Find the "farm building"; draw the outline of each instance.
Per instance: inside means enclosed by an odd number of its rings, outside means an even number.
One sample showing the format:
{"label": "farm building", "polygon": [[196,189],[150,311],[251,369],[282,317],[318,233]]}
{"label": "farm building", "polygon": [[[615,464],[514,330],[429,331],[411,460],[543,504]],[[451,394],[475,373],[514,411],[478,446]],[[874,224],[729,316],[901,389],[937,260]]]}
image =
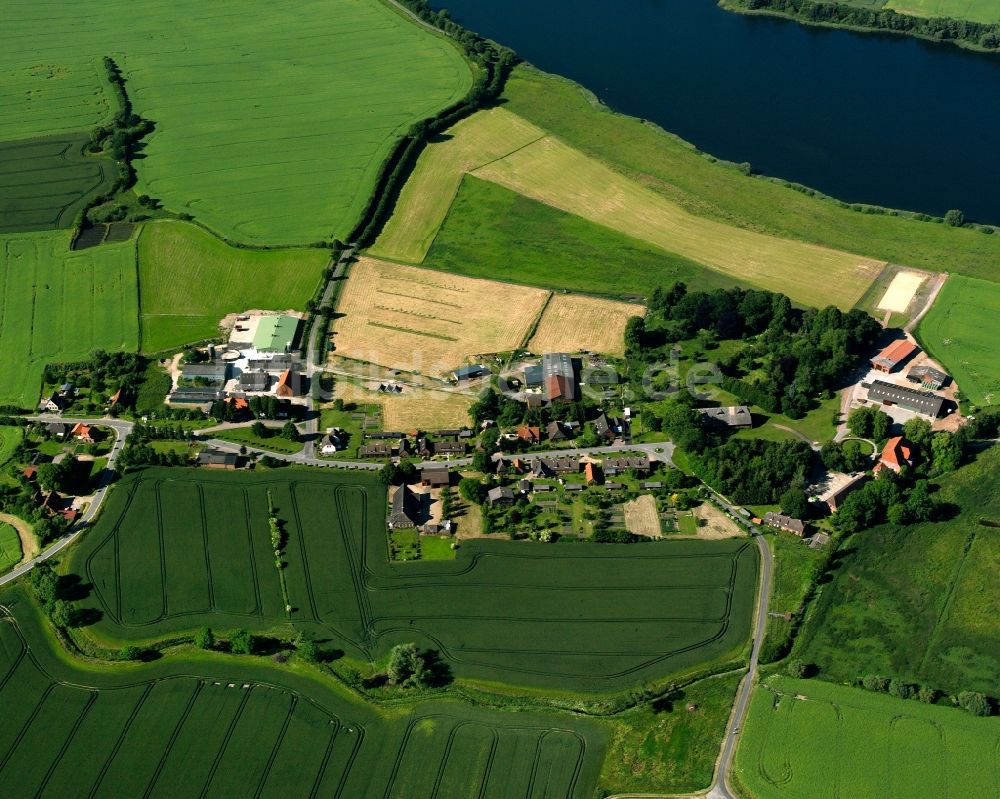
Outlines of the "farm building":
{"label": "farm building", "polygon": [[896,473],[900,472],[903,467],[912,465],[912,449],[910,443],[901,436],[897,436],[887,442],[882,452],[878,463],[873,470],[876,474],[883,469],[888,469]]}
{"label": "farm building", "polygon": [[302,395],[302,375],[298,372],[288,369],[283,371],[276,385],[275,392],[275,396],[287,398]]}
{"label": "farm building", "polygon": [[450,476],[449,471],[445,465],[435,465],[423,466],[420,470],[420,478],[422,486],[431,487],[438,487],[450,485]]}
{"label": "farm building", "polygon": [[488,367],[481,365],[471,365],[461,367],[455,370],[454,375],[456,381],[461,382],[471,380],[489,375],[490,371]]}
{"label": "farm building", "polygon": [[265,391],[269,388],[270,382],[270,376],[266,371],[260,370],[245,371],[240,375],[239,384],[240,389],[246,391]]}
{"label": "farm building", "polygon": [[819,498],[826,503],[831,512],[835,512],[847,496],[863,486],[869,479],[868,474],[862,473],[853,477],[834,491]]}
{"label": "farm building", "polygon": [[764,522],[770,526],[791,533],[800,537],[804,537],[805,525],[801,520],[785,515],[772,512],[767,512],[764,517]]}
{"label": "farm building", "polygon": [[397,489],[393,497],[392,506],[387,522],[389,529],[408,529],[416,527],[419,516],[419,500],[410,488],[404,484]]}
{"label": "farm building", "polygon": [[907,339],[901,339],[894,342],[881,351],[878,355],[871,360],[871,364],[874,369],[886,373],[890,373],[914,354],[918,347]]}
{"label": "farm building", "polygon": [[208,468],[219,469],[232,470],[236,469],[238,461],[238,455],[231,453],[210,449],[205,449],[198,454],[196,462],[200,466]]}
{"label": "farm building", "polygon": [[543,370],[541,364],[536,364],[525,367],[523,371],[524,381],[524,386],[529,389],[541,388],[543,381]]}
{"label": "farm building", "polygon": [[211,406],[213,402],[224,399],[225,395],[223,391],[214,388],[200,387],[182,387],[171,392],[168,396],[167,400],[170,405],[198,406],[207,411]]}
{"label": "farm building", "polygon": [[296,368],[298,365],[298,361],[292,354],[286,353],[277,353],[269,358],[249,358],[247,362],[247,370],[262,370],[266,372],[279,373],[287,369]]}
{"label": "farm building", "polygon": [[950,377],[943,371],[926,364],[921,364],[912,367],[907,374],[907,381],[920,385],[924,390],[939,390]]}
{"label": "farm building", "polygon": [[944,398],[931,393],[892,384],[880,380],[876,380],[867,386],[869,401],[881,403],[888,406],[897,406],[932,419],[937,418],[941,414],[944,403]]}
{"label": "farm building", "polygon": [[748,406],[730,406],[724,407],[696,409],[702,416],[707,423],[734,429],[750,429],[752,425],[752,416]]}
{"label": "farm building", "polygon": [[260,353],[287,353],[293,349],[298,332],[300,323],[298,318],[287,315],[268,315],[260,318],[253,339],[253,348]]}
{"label": "farm building", "polygon": [[182,365],[182,378],[190,380],[200,379],[218,382],[225,382],[230,376],[230,366],[226,363],[191,363]]}
{"label": "farm building", "polygon": [[576,375],[572,359],[567,353],[549,353],[542,356],[542,368],[545,400],[549,402],[573,402],[577,399],[576,382]]}

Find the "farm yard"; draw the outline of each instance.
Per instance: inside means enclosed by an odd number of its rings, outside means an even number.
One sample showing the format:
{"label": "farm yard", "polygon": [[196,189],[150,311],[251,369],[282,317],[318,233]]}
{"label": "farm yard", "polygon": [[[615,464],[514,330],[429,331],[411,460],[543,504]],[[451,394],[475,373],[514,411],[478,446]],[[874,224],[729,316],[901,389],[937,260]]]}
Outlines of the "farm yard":
{"label": "farm yard", "polygon": [[492,799],[513,799],[528,794],[533,775],[545,781],[546,795],[563,799],[590,799],[607,739],[598,725],[562,717],[492,713],[454,702],[432,702],[384,718],[340,689],[281,666],[225,656],[174,656],[147,665],[81,666],[57,656],[36,612],[16,589],[3,595],[3,603],[13,606],[18,624],[0,623],[0,696],[6,720],[0,733],[0,778],[10,799],[40,795],[151,796],[203,795],[272,797],[318,795],[336,797],[384,796],[390,799],[474,794]]}
{"label": "farm yard", "polygon": [[537,328],[527,345],[528,349],[536,353],[589,351],[618,356],[624,355],[624,334],[627,321],[631,316],[645,316],[645,308],[641,305],[618,302],[580,295],[555,294],[548,303]]}
{"label": "farm yard", "polygon": [[139,274],[141,293],[141,315],[142,349],[147,352],[157,352],[218,335],[219,322],[228,314],[249,309],[275,310],[302,309],[313,295],[329,260],[329,251],[317,249],[254,250],[232,247],[188,222],[159,221],[144,224],[138,240]]}
{"label": "farm yard", "polygon": [[344,315],[334,323],[336,353],[344,357],[398,369],[426,374],[443,374],[461,365],[470,355],[514,350],[523,344],[550,296],[541,290],[461,277],[367,258],[363,258],[353,266],[340,298],[337,311]]}
{"label": "farm yard", "polygon": [[32,408],[38,400],[44,363],[51,361],[63,361],[84,358],[94,349],[135,351],[138,343],[138,312],[134,247],[129,242],[74,252],[69,251],[69,231],[0,236],[0,365],[6,377],[0,389],[0,402]]}
{"label": "farm yard", "polygon": [[77,134],[14,141],[0,142],[0,234],[69,228],[89,197],[109,191],[118,175],[117,166],[108,159],[83,155],[83,149],[90,136]]}
{"label": "farm yard", "polygon": [[1000,365],[997,361],[995,334],[996,321],[1000,316],[1000,284],[953,274],[945,283],[934,304],[917,329],[917,336],[930,355],[941,362],[951,372],[964,398],[977,405],[993,404],[1000,400]]}
{"label": "farm yard", "polygon": [[[282,622],[331,640],[352,658],[367,661],[382,655],[394,644],[411,640],[438,650],[459,677],[585,692],[619,690],[733,656],[745,643],[752,611],[757,562],[755,547],[744,541],[683,541],[640,546],[583,544],[546,546],[482,540],[464,542],[456,560],[389,564],[385,528],[385,490],[374,476],[342,473],[268,472],[241,475],[155,469],[123,478],[92,531],[72,555],[70,567],[95,588],[87,603],[102,615],[91,629],[102,639],[140,641],[198,627],[269,629]],[[292,611],[286,615],[267,530],[268,492],[288,534],[285,577]],[[669,610],[656,599],[670,591]]]}
{"label": "farm yard", "polygon": [[5,74],[5,113],[0,121],[0,140],[21,139],[53,133],[89,130],[111,115],[100,58],[113,53],[120,62],[135,111],[157,125],[137,165],[139,192],[158,198],[169,210],[189,214],[226,237],[248,243],[290,245],[347,237],[367,204],[381,166],[397,140],[415,121],[429,117],[464,96],[472,84],[472,72],[457,48],[378,0],[313,0],[293,6],[227,1],[209,4],[185,0],[163,7],[118,0],[87,8],[64,0],[43,4],[17,0],[6,5],[9,23],[0,32],[0,73]]}
{"label": "farm yard", "polygon": [[832,799],[845,796],[885,796],[894,799],[919,799],[930,796],[991,796],[1000,793],[1000,775],[992,766],[1000,739],[1000,728],[993,719],[971,717],[962,710],[928,705],[831,683],[773,676],[756,688],[736,758],[735,776],[754,799]]}

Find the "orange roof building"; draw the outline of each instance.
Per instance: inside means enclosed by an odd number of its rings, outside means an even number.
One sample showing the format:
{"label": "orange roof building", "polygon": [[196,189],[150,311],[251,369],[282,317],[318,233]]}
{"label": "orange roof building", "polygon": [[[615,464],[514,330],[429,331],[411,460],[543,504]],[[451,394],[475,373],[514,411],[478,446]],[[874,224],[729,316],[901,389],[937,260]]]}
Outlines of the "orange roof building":
{"label": "orange roof building", "polygon": [[878,463],[873,471],[877,474],[881,469],[886,468],[898,473],[903,467],[912,465],[912,449],[909,443],[901,435],[888,440],[882,452]]}
{"label": "orange roof building", "polygon": [[540,427],[524,425],[517,429],[517,438],[530,444],[538,444],[541,440],[541,432]]}
{"label": "orange roof building", "polygon": [[292,373],[291,369],[287,369],[282,372],[276,387],[275,394],[279,397],[292,397],[296,395],[297,391],[297,376]]}
{"label": "orange roof building", "polygon": [[894,342],[888,346],[877,356],[871,360],[872,367],[885,373],[890,373],[906,360],[917,350],[917,346],[911,341],[907,339],[902,339]]}
{"label": "orange roof building", "polygon": [[86,443],[94,443],[91,427],[81,422],[75,424],[71,431],[71,436]]}
{"label": "orange roof building", "polygon": [[223,401],[227,404],[231,405],[234,411],[243,411],[248,409],[249,407],[248,401],[242,397],[229,396]]}

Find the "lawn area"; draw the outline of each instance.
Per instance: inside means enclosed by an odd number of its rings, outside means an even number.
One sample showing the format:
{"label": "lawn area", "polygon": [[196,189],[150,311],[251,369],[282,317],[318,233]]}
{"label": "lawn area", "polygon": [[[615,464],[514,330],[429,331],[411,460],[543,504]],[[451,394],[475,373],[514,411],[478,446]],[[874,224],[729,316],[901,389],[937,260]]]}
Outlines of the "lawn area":
{"label": "lawn area", "polygon": [[12,458],[14,451],[23,439],[23,429],[19,426],[6,426],[0,426],[0,467],[2,467]]}
{"label": "lawn area", "polygon": [[[173,468],[145,470],[122,478],[92,530],[73,551],[66,567],[94,586],[84,605],[102,612],[89,634],[108,641],[142,641],[200,627],[268,629],[279,623],[333,641],[350,659],[367,662],[384,656],[391,646],[408,640],[438,650],[458,677],[583,693],[619,691],[732,657],[746,645],[756,583],[757,549],[746,539],[710,542],[687,540],[643,546],[578,543],[560,546],[493,540],[465,540],[454,561],[389,562],[386,555],[386,493],[376,474],[291,469],[242,473]],[[289,623],[267,532],[268,497],[287,534],[285,579],[292,611]],[[671,587],[669,613],[661,606],[665,585]]]}
{"label": "lawn area", "polygon": [[954,275],[948,279],[931,309],[921,322],[916,332],[922,346],[952,374],[964,398],[977,405],[988,405],[1000,402],[1000,365],[997,361],[995,335],[996,321],[1000,316],[1000,284]]}
{"label": "lawn area", "polygon": [[969,230],[902,217],[856,213],[833,200],[811,197],[772,180],[746,177],[735,166],[723,164],[698,152],[693,146],[653,125],[611,111],[595,102],[593,96],[575,83],[522,65],[515,70],[504,91],[504,108],[556,136],[588,156],[605,163],[697,216],[773,235],[800,240],[893,263],[997,280],[995,264],[1000,261],[1000,237]]}
{"label": "lawn area", "polygon": [[228,314],[250,309],[273,310],[302,310],[315,292],[330,256],[328,251],[319,249],[252,250],[232,247],[189,222],[159,221],[145,224],[140,234],[138,245],[141,294],[142,346],[144,352],[159,352],[218,335],[218,323]]}
{"label": "lawn area", "polygon": [[947,691],[976,690],[993,693],[1000,681],[1000,600],[995,589],[995,576],[1000,565],[1000,540],[993,529],[979,524],[981,518],[1000,522],[1000,447],[981,452],[976,461],[941,479],[935,499],[956,511],[953,519],[901,527],[886,525],[853,535],[842,546],[832,582],[823,586],[802,632],[796,653],[805,661],[816,663],[825,679],[854,681],[870,673],[905,679]]}
{"label": "lawn area", "polygon": [[41,4],[12,0],[5,7],[13,23],[0,30],[0,74],[5,75],[5,113],[0,121],[0,141],[89,129],[109,115],[101,57],[112,54],[121,66],[134,110],[157,125],[136,165],[137,191],[158,198],[170,210],[187,213],[228,238],[253,244],[292,245],[347,237],[368,202],[381,167],[399,137],[416,121],[424,119],[462,98],[472,85],[473,73],[456,46],[379,0],[307,0],[289,7],[255,0],[210,3],[181,0],[166,7],[115,0],[87,9],[66,0]]}
{"label": "lawn area", "polygon": [[[812,581],[812,572],[816,563],[822,559],[823,554],[810,548],[806,542],[788,533],[767,534],[767,541],[774,559],[774,570],[769,612],[780,614],[788,613],[797,616],[800,610],[807,590]],[[765,639],[762,649],[765,661],[773,659],[790,640],[793,621],[771,615],[767,620]]]}
{"label": "lawn area", "polygon": [[572,290],[613,297],[648,297],[655,285],[682,281],[694,289],[707,290],[740,284],[734,277],[711,269],[640,240],[524,196],[498,185],[467,174],[423,263],[428,267],[473,277],[480,277],[546,288]]}
{"label": "lawn area", "polygon": [[601,787],[613,793],[684,793],[702,790],[710,784],[735,694],[741,675],[730,674],[703,680],[673,692],[666,697],[616,716],[609,749],[601,774]]}
{"label": "lawn area", "polygon": [[833,799],[837,797],[891,797],[895,799],[954,796],[996,796],[1000,790],[1000,772],[983,764],[995,762],[995,752],[1000,742],[1000,728],[993,719],[976,718],[959,709],[932,706],[831,683],[772,676],[755,690],[735,761],[735,777],[753,799]]}
{"label": "lawn area", "polygon": [[918,16],[933,18],[948,18],[987,23],[993,23],[1000,22],[1000,8],[994,0],[888,0],[884,5],[889,9],[902,13]]}
{"label": "lawn area", "polygon": [[533,774],[544,775],[545,795],[562,799],[592,799],[608,739],[604,725],[568,714],[503,713],[449,700],[396,700],[391,713],[375,709],[325,674],[295,658],[282,666],[269,657],[237,656],[186,649],[147,663],[77,661],[61,650],[23,589],[13,588],[0,593],[0,601],[15,612],[17,624],[0,624],[0,699],[6,724],[0,734],[5,793],[11,799],[50,793],[56,796],[207,796],[275,798],[289,796],[400,798],[469,796],[470,786],[489,786],[492,799],[518,799],[532,794]]}
{"label": "lawn area", "polygon": [[443,560],[454,560],[456,556],[456,550],[452,549],[453,538],[449,536],[438,536],[430,535],[421,537],[420,547],[421,551],[421,559],[426,561]]}
{"label": "lawn area", "polygon": [[18,534],[16,530],[11,525],[4,522],[0,522],[0,574],[4,573],[20,563],[23,555]]}
{"label": "lawn area", "polygon": [[135,351],[138,341],[138,312],[134,246],[130,243],[112,244],[76,252],[69,251],[70,232],[12,234],[0,237],[0,364],[6,377],[0,389],[0,402],[33,408],[38,399],[45,362],[84,359],[95,349]]}
{"label": "lawn area", "polygon": [[83,155],[83,148],[89,140],[89,134],[78,134],[0,142],[0,234],[68,228],[73,225],[76,216],[92,196],[109,192],[118,176],[118,168],[110,159]]}
{"label": "lawn area", "polygon": [[264,437],[256,437],[249,426],[210,432],[210,437],[248,446],[286,454],[294,454],[302,451],[304,444],[300,441],[291,441],[280,436],[280,430],[276,428],[267,428],[271,434]]}

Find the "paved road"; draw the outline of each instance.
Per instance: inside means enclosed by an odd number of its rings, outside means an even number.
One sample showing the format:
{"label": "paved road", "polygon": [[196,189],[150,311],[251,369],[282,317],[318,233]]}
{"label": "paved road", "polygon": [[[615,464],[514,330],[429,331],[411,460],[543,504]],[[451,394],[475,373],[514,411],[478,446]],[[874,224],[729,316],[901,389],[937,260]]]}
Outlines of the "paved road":
{"label": "paved road", "polygon": [[112,418],[72,419],[46,415],[27,418],[32,421],[53,422],[81,422],[91,425],[98,425],[112,429],[115,436],[115,441],[109,454],[107,467],[89,505],[80,518],[67,534],[53,543],[37,556],[0,578],[0,586],[7,584],[30,571],[36,565],[57,555],[77,540],[98,513],[110,487],[110,480],[115,462],[123,447],[125,438],[134,426],[131,422]]}
{"label": "paved road", "polygon": [[[707,794],[708,799],[737,799],[728,782],[739,734],[743,727],[753,689],[758,675],[758,660],[765,633],[771,589],[773,566],[770,549],[764,537],[756,526],[751,524],[749,528],[751,536],[756,540],[761,557],[761,578],[759,584],[752,647],[748,671],[739,686],[735,703],[726,731],[716,768],[714,780]],[[716,493],[715,499],[738,519],[742,518],[737,509]]]}

